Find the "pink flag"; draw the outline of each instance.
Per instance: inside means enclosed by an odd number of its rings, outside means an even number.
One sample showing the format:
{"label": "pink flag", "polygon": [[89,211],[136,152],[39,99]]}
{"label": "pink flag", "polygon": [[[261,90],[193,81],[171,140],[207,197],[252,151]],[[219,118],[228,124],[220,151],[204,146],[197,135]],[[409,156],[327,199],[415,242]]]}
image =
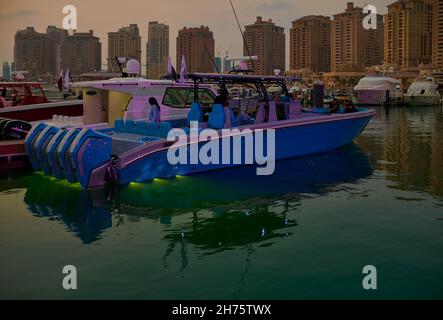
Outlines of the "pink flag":
{"label": "pink flag", "polygon": [[58,79],[57,84],[60,92],[63,91],[63,69],[61,69]]}
{"label": "pink flag", "polygon": [[69,90],[70,88],[70,71],[68,66],[68,69],[67,69],[63,83],[64,88]]}
{"label": "pink flag", "polygon": [[174,67],[172,63],[172,61],[171,57],[168,57],[168,71],[167,69],[168,74],[167,75],[172,78],[176,80],[177,75]]}
{"label": "pink flag", "polygon": [[241,71],[246,71],[248,70],[248,66],[246,62],[245,61],[241,61],[239,65]]}
{"label": "pink flag", "polygon": [[180,82],[183,83],[186,81],[186,64],[185,57],[183,54],[181,62],[180,78]]}

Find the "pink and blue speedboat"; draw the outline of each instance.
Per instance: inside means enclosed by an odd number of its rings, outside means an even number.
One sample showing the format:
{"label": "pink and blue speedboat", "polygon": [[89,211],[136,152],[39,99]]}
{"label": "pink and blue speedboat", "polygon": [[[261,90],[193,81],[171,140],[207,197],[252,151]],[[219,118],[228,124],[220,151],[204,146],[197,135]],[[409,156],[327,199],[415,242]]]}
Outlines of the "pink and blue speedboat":
{"label": "pink and blue speedboat", "polygon": [[[80,184],[83,188],[97,188],[109,183],[125,184],[150,181],[156,179],[167,179],[237,166],[254,165],[262,169],[264,157],[271,162],[284,159],[326,153],[350,143],[363,131],[375,114],[374,110],[358,109],[353,113],[339,112],[333,114],[302,109],[299,101],[292,100],[285,84],[293,79],[277,76],[269,76],[202,74],[189,74],[185,83],[164,80],[118,79],[77,84],[76,88],[83,90],[84,108],[84,123],[59,126],[49,123],[43,123],[33,128],[27,137],[25,145],[34,169],[57,178]],[[243,97],[230,97],[229,102],[219,97],[227,96],[232,86],[242,86],[249,89]],[[271,86],[281,87],[281,96],[271,100],[266,89]],[[147,102],[152,98],[156,98],[160,111],[159,116],[152,118],[152,106]],[[264,139],[262,154],[254,146],[260,137]],[[179,154],[182,161],[171,161],[171,154]],[[206,154],[205,160],[196,159],[196,155]],[[278,161],[272,165],[278,166]]]}

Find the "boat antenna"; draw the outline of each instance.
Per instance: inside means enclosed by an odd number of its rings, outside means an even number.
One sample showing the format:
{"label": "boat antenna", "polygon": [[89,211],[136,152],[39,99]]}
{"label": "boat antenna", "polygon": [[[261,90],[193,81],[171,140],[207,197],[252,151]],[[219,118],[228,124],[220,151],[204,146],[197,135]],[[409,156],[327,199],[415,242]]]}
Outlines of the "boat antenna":
{"label": "boat antenna", "polygon": [[116,60],[118,66],[123,78],[127,78],[128,77],[128,73],[124,72],[122,67],[122,63],[119,60],[117,56],[115,56],[115,60]]}
{"label": "boat antenna", "polygon": [[204,44],[205,49],[207,52],[215,68],[215,69],[219,75],[221,73],[217,66],[217,65],[213,56],[210,52],[206,44],[206,42],[203,42]]}
{"label": "boat antenna", "polygon": [[254,72],[255,74],[256,72],[255,64],[252,58],[252,56],[246,41],[244,33],[242,29],[236,12],[233,4],[232,0],[229,0],[236,20],[237,22],[238,27],[243,39],[244,45],[248,53],[249,58],[251,62]]}

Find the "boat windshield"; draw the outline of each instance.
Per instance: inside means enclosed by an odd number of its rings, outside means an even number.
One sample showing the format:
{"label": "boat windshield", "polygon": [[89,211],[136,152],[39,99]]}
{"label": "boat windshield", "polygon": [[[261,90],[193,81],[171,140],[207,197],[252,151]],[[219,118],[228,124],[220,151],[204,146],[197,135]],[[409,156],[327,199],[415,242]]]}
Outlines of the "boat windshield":
{"label": "boat windshield", "polygon": [[40,86],[41,85],[33,85],[30,87],[31,93],[32,91],[32,96],[37,97],[45,97],[45,96],[44,92]]}
{"label": "boat windshield", "polygon": [[[175,108],[189,108],[195,100],[194,95],[194,89],[190,87],[186,88],[182,87],[183,88],[177,87],[171,87],[166,90],[163,100],[163,104]],[[198,88],[198,101],[204,105],[211,105],[214,101],[214,95],[210,90],[202,88]]]}
{"label": "boat windshield", "polygon": [[18,82],[16,83],[0,83],[0,89],[2,97],[6,100],[11,102],[11,106],[30,105],[28,104],[44,103],[48,102],[44,92],[40,84],[38,83],[22,83]]}

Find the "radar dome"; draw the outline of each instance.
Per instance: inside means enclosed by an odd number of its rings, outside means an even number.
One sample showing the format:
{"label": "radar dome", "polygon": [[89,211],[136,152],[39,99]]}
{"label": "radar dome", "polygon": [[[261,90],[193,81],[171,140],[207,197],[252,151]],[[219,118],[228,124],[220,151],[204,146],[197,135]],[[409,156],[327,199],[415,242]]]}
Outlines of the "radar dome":
{"label": "radar dome", "polygon": [[136,75],[140,74],[141,70],[141,66],[139,62],[140,61],[134,60],[136,59],[132,59],[128,61],[126,67],[126,72],[130,75]]}

